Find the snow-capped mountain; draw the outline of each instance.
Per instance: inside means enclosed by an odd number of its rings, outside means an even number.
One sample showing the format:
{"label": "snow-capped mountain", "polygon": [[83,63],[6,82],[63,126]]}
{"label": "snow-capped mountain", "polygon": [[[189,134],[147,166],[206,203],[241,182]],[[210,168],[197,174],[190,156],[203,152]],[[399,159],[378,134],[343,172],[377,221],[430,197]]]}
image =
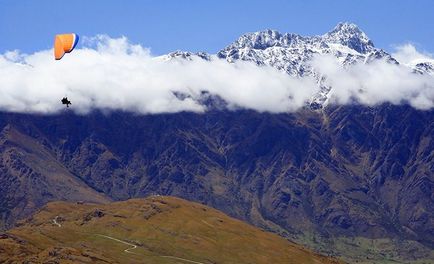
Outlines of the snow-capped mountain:
{"label": "snow-capped mountain", "polygon": [[259,65],[269,65],[284,71],[293,76],[303,76],[307,74],[312,74],[313,70],[307,63],[315,54],[331,54],[338,58],[340,62],[344,65],[352,64],[356,62],[368,62],[374,58],[384,57],[388,57],[392,60],[391,56],[382,50],[375,48],[373,42],[356,25],[347,23],[340,23],[331,31],[321,36],[306,37],[290,33],[282,34],[273,30],[268,30],[246,34],[242,36],[236,41],[216,54],[219,58],[223,58],[231,62],[239,59],[243,60],[252,61]]}
{"label": "snow-capped mountain", "polygon": [[246,34],[242,36],[236,41],[216,54],[218,57],[232,62],[236,60],[254,61],[257,65],[269,65],[285,72],[293,76],[301,77],[306,75],[315,76],[321,91],[313,97],[310,102],[311,106],[315,108],[320,107],[327,101],[327,97],[331,87],[324,85],[324,78],[321,73],[315,70],[309,63],[313,57],[318,54],[330,54],[336,57],[343,67],[357,63],[368,63],[377,59],[385,59],[393,64],[398,62],[389,54],[383,50],[375,48],[373,43],[364,32],[359,29],[356,25],[348,23],[339,23],[333,30],[321,36],[306,37],[290,33],[282,34],[273,30],[268,30]]}
{"label": "snow-capped mountain", "polygon": [[177,58],[189,60],[191,60],[195,57],[198,57],[205,60],[211,60],[212,55],[209,54],[205,52],[198,52],[196,53],[177,50],[168,54],[158,57],[156,58],[161,60],[166,61]]}
{"label": "snow-capped mountain", "polygon": [[[234,62],[238,60],[249,61],[253,62],[258,65],[268,65],[296,77],[313,76],[317,81],[321,91],[310,100],[310,105],[315,108],[320,107],[326,103],[331,87],[325,85],[325,78],[322,73],[313,68],[310,62],[315,55],[323,55],[327,54],[335,56],[343,67],[357,63],[370,63],[376,60],[381,59],[394,64],[399,64],[399,62],[384,50],[375,47],[373,41],[358,27],[354,24],[350,23],[339,23],[332,31],[320,36],[303,36],[291,33],[287,33],[283,34],[275,30],[267,30],[245,34],[240,37],[234,42],[218,52],[216,55],[209,55],[205,53],[196,53],[177,51],[164,56],[163,59],[167,60],[175,58],[192,59],[195,55],[207,60],[220,59],[224,59],[230,62]],[[431,74],[434,73],[434,64],[431,62],[422,62],[415,65],[410,66],[414,72]]]}

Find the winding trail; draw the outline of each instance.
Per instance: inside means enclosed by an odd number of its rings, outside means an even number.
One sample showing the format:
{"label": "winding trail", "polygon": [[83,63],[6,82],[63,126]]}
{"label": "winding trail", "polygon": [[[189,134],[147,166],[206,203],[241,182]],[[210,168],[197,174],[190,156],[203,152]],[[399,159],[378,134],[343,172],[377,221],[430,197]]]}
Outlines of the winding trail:
{"label": "winding trail", "polygon": [[53,224],[58,225],[56,226],[61,227],[61,224],[57,222],[57,218],[60,216],[56,216],[53,220]]}
{"label": "winding trail", "polygon": [[[124,250],[124,252],[137,255],[137,253],[129,251],[137,248],[137,245],[115,238],[110,236],[99,234],[95,234],[95,235],[106,238],[107,239],[113,240],[117,242],[122,243],[131,247],[128,248]],[[182,261],[191,263],[200,264],[206,264],[204,263],[195,261],[182,258],[173,256],[165,255],[160,255],[162,256],[157,256],[163,258],[168,258]],[[59,216],[56,216],[52,221],[54,225],[56,225],[61,228],[61,224],[57,222],[57,220]]]}
{"label": "winding trail", "polygon": [[200,221],[207,225],[213,228],[216,228],[214,226],[204,220],[202,220]]}
{"label": "winding trail", "polygon": [[[129,251],[137,248],[137,245],[115,238],[110,236],[99,234],[95,234],[98,236],[113,240],[130,246],[133,246],[129,248],[124,250],[124,252],[130,253],[133,254],[138,254],[134,252]],[[178,257],[165,255],[160,255],[162,256],[157,256],[163,258],[168,258],[172,259],[179,260],[186,262],[198,264],[206,264],[204,263],[195,261],[182,258]]]}
{"label": "winding trail", "polygon": [[98,236],[99,236],[116,241],[127,245],[131,246],[131,247],[124,250],[124,252],[133,254],[137,254],[135,253],[130,251],[130,250],[138,248],[137,247],[137,245],[132,244],[125,241],[121,240],[105,235],[99,234],[95,234]]}

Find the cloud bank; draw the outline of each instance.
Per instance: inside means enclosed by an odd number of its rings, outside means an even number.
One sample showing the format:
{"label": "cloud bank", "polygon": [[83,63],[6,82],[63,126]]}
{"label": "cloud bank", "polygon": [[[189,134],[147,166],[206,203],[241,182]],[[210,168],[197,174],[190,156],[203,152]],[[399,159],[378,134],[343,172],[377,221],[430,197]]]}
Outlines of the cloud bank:
{"label": "cloud bank", "polygon": [[372,106],[387,102],[394,104],[409,104],[418,109],[429,109],[434,107],[434,76],[426,74],[423,75],[414,73],[411,69],[405,66],[392,64],[382,60],[376,60],[367,64],[356,64],[344,69],[337,62],[333,57],[325,56],[318,56],[313,59],[312,63],[313,67],[326,76],[325,84],[332,88],[329,94],[328,102],[332,104],[346,104],[357,103]]}
{"label": "cloud bank", "polygon": [[[183,111],[206,112],[206,106],[202,103],[205,95],[217,96],[225,101],[229,109],[243,108],[276,113],[295,111],[306,105],[310,98],[318,92],[318,86],[312,78],[294,78],[271,67],[259,67],[249,62],[228,63],[219,59],[208,61],[197,58],[190,60],[176,59],[168,60],[152,56],[147,48],[137,45],[130,44],[126,38],[113,39],[106,36],[99,36],[85,41],[84,47],[66,55],[61,61],[54,61],[51,49],[29,54],[23,54],[17,51],[9,52],[0,55],[0,109],[4,111],[39,113],[55,113],[65,108],[59,103],[62,96],[67,96],[73,102],[72,109],[79,113],[86,113],[94,109],[130,111],[140,113],[169,113]],[[414,74],[406,67],[393,65],[380,61],[366,65],[356,65],[344,70],[333,57],[317,57],[311,62],[314,68],[326,75],[328,84],[333,86],[330,103],[345,104],[356,101],[363,104],[372,105],[384,102],[398,103],[408,103],[418,108],[426,109],[434,107],[434,77]]]}
{"label": "cloud bank", "polygon": [[421,52],[417,50],[415,46],[411,44],[403,44],[405,45],[398,46],[394,49],[397,49],[392,54],[392,56],[398,60],[400,62],[404,64],[411,65],[416,65],[417,63],[430,62],[434,62],[434,58],[433,55],[425,52]]}

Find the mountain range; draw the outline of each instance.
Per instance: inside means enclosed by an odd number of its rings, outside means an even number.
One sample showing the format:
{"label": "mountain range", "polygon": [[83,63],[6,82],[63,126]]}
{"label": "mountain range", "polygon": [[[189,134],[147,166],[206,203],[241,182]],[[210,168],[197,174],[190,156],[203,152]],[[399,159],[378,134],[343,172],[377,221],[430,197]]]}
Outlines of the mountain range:
{"label": "mountain range", "polygon": [[[9,113],[0,113],[0,183],[0,215],[3,228],[10,228],[19,219],[25,218],[50,201],[62,200],[104,203],[152,195],[170,195],[202,203],[220,210],[231,216],[245,221],[326,254],[332,254],[350,262],[363,261],[368,263],[432,261],[434,255],[434,110],[421,111],[408,106],[384,104],[372,107],[354,104],[341,106],[327,104],[328,94],[333,87],[324,85],[322,75],[309,65],[308,61],[315,54],[330,54],[338,58],[343,67],[356,63],[369,63],[373,60],[381,59],[395,64],[399,62],[386,52],[375,47],[366,34],[353,24],[341,23],[336,28],[322,36],[306,37],[269,30],[247,34],[214,55],[176,51],[165,56],[161,59],[192,59],[198,57],[205,60],[226,59],[229,63],[238,60],[252,61],[258,65],[269,65],[294,76],[311,76],[317,79],[322,91],[310,100],[311,106],[294,113],[271,114],[240,109],[232,111],[212,108],[204,113],[183,112],[170,114],[145,115],[123,112],[108,113],[96,111],[87,115],[78,115],[68,111],[52,115],[40,115]],[[417,74],[433,74],[433,63],[429,61],[408,65]]]}
{"label": "mountain range", "polygon": [[315,78],[320,89],[310,100],[309,104],[314,108],[319,108],[328,103],[329,94],[332,87],[325,83],[326,76],[320,71],[311,65],[312,57],[319,55],[330,55],[336,58],[343,68],[359,63],[368,64],[380,59],[395,64],[402,64],[416,73],[434,75],[434,60],[430,59],[424,60],[420,59],[405,63],[401,63],[390,54],[383,50],[375,47],[373,42],[357,25],[350,23],[339,23],[332,31],[320,36],[303,36],[292,33],[283,34],[274,30],[267,30],[244,34],[237,40],[220,51],[215,56],[202,52],[196,53],[177,51],[164,56],[163,59],[169,60],[174,58],[191,59],[195,57],[207,60],[225,59],[229,62],[234,62],[239,60],[252,62],[259,66],[264,65],[270,66],[295,77],[311,76]]}

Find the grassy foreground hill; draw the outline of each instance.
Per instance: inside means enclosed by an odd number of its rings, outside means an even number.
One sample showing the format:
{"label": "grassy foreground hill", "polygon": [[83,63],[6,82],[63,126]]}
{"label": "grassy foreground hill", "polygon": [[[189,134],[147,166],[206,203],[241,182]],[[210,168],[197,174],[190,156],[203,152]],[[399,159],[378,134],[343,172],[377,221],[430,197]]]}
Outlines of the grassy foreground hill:
{"label": "grassy foreground hill", "polygon": [[340,263],[334,259],[318,255],[278,236],[258,229],[241,221],[232,218],[216,210],[200,204],[172,197],[162,196],[154,196],[144,199],[135,199],[102,205],[98,204],[58,202],[51,202],[29,219],[19,223],[17,227],[0,236],[0,263],[71,263]]}

